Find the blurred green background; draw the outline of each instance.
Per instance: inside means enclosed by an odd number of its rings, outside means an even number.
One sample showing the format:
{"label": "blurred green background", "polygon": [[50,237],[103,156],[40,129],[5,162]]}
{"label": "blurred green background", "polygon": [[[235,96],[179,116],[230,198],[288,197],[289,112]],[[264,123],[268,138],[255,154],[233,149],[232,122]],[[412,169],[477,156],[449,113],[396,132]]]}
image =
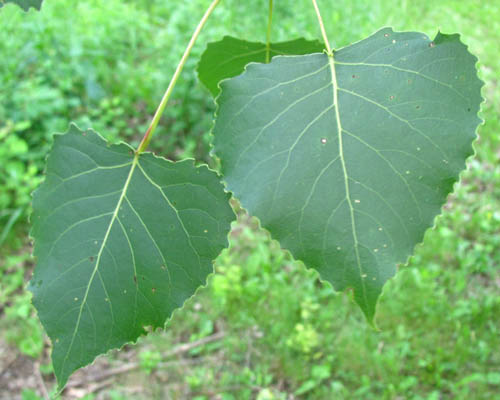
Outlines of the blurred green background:
{"label": "blurred green background", "polygon": [[[99,387],[100,379],[85,381],[83,373],[74,377],[83,381],[65,391],[64,398],[125,399],[500,399],[500,91],[497,84],[500,73],[500,1],[468,0],[414,1],[398,0],[319,0],[328,35],[336,48],[361,39],[383,26],[422,31],[432,37],[440,30],[446,33],[460,32],[472,52],[479,57],[479,74],[484,81],[482,117],[486,122],[480,128],[475,153],[435,227],[429,231],[408,265],[386,286],[378,311],[379,332],[372,330],[347,295],[334,293],[329,285],[320,282],[316,273],[295,262],[250,219],[241,213],[231,235],[231,247],[217,259],[215,275],[169,322],[166,331],[153,333],[136,344],[102,358],[87,371],[104,371],[136,363],[132,371],[117,373]],[[53,132],[64,132],[72,120],[82,128],[92,127],[111,141],[125,140],[135,146],[142,136],[196,24],[210,1],[175,2],[164,0],[45,0],[41,14],[31,10],[27,15],[11,4],[0,11],[0,399],[40,399],[55,386],[48,356],[50,349],[24,287],[33,267],[28,231],[31,192],[40,183]],[[228,34],[250,40],[264,41],[267,18],[267,0],[223,0],[206,26],[178,84],[151,146],[156,153],[175,160],[190,156],[215,166],[208,154],[214,104],[208,92],[198,83],[194,67],[206,44]],[[298,37],[317,38],[321,37],[310,0],[275,0],[273,41]],[[222,332],[223,338],[175,354],[165,354],[182,343],[188,343]]]}

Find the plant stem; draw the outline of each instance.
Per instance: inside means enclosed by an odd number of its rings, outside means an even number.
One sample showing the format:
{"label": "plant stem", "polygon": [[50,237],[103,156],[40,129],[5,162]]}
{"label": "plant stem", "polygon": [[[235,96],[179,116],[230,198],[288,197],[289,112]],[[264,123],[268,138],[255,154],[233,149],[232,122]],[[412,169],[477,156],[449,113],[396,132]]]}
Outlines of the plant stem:
{"label": "plant stem", "polygon": [[218,4],[220,0],[213,0],[200,21],[190,40],[173,76],[165,93],[155,113],[150,125],[145,134],[136,152],[138,154],[139,154],[145,151],[158,124],[175,85],[180,75],[188,57],[200,33],[208,18]]}
{"label": "plant stem", "polygon": [[266,40],[266,63],[270,63],[270,48],[271,30],[273,11],[273,0],[269,0],[269,11],[268,22]]}
{"label": "plant stem", "polygon": [[325,42],[326,49],[329,56],[333,56],[333,54],[326,33],[321,15],[317,4],[316,0],[312,0],[313,5],[315,9],[320,27],[324,42]]}

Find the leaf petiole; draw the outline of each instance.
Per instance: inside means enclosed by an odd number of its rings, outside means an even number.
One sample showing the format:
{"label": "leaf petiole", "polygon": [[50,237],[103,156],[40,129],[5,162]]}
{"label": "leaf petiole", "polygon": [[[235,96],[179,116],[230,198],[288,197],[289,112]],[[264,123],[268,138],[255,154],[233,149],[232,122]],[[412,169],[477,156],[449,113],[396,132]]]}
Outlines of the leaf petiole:
{"label": "leaf petiole", "polygon": [[271,33],[272,20],[273,12],[273,0],[269,0],[269,11],[268,22],[266,38],[266,63],[270,63],[270,53]]}
{"label": "leaf petiole", "polygon": [[324,26],[324,25],[318,6],[316,0],[312,0],[313,5],[317,16],[321,31],[328,55],[332,57],[333,53],[328,40]]}
{"label": "leaf petiole", "polygon": [[208,18],[221,0],[213,0],[200,21],[191,38],[180,61],[172,78],[164,95],[144,136],[136,151],[137,155],[145,151],[157,126],[171,94],[180,75],[190,53],[200,33]]}

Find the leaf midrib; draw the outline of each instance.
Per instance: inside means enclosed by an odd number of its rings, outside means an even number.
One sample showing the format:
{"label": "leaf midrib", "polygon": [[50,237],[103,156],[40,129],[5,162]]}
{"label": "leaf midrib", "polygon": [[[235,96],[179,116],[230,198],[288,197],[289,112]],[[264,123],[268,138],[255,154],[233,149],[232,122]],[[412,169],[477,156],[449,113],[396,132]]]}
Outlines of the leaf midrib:
{"label": "leaf midrib", "polygon": [[61,371],[63,371],[67,360],[71,351],[79,326],[84,307],[86,303],[89,291],[99,267],[101,257],[114,223],[118,216],[118,212],[124,199],[133,174],[138,163],[139,155],[137,152],[134,156],[130,170],[117,203],[101,245],[98,254],[97,254],[95,266],[90,277],[79,311],[77,319],[70,343],[61,367]]}
{"label": "leaf midrib", "polygon": [[347,169],[343,149],[342,133],[343,131],[341,123],[338,99],[338,86],[336,77],[335,64],[333,53],[327,54],[330,68],[332,84],[333,100],[337,129],[340,160],[343,172],[345,191],[345,197],[349,207],[351,223],[351,229],[353,238],[355,255],[363,293],[363,299],[365,303],[365,307],[368,308],[368,303],[366,295],[366,288],[363,276],[363,270],[361,264],[359,252],[359,243],[357,235],[354,213],[354,208],[351,199],[350,191],[349,187]]}

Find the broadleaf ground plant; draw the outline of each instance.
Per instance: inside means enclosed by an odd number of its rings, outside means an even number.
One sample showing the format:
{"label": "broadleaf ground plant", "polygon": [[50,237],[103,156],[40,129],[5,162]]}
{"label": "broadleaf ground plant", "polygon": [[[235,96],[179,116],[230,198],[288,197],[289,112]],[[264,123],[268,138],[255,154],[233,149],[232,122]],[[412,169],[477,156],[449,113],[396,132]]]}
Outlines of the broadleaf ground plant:
{"label": "broadleaf ground plant", "polygon": [[[227,37],[208,46],[198,65],[199,78],[216,98],[217,107],[213,131],[213,149],[220,162],[220,175],[189,160],[173,163],[145,151],[200,31],[220,0],[212,1],[192,37],[148,129],[136,150],[126,144],[110,145],[96,132],[71,126],[67,133],[56,136],[47,164],[45,180],[33,196],[32,233],[37,263],[30,287],[39,316],[53,344],[52,361],[61,391],[74,370],[90,363],[98,355],[136,339],[149,327],[162,327],[171,314],[205,282],[213,261],[226,245],[233,214],[223,184],[281,245],[338,290],[353,289],[354,298],[372,325],[383,284],[395,274],[397,264],[405,262],[434,221],[471,153],[478,125],[482,83],[477,77],[474,58],[457,35],[438,34],[433,40],[418,32],[397,32],[385,27],[364,40],[338,50],[331,49],[317,3],[313,1],[324,43],[302,39],[272,44],[271,39],[273,0],[270,1],[266,44]],[[14,3],[25,9],[41,7],[41,1],[0,1]]]}

